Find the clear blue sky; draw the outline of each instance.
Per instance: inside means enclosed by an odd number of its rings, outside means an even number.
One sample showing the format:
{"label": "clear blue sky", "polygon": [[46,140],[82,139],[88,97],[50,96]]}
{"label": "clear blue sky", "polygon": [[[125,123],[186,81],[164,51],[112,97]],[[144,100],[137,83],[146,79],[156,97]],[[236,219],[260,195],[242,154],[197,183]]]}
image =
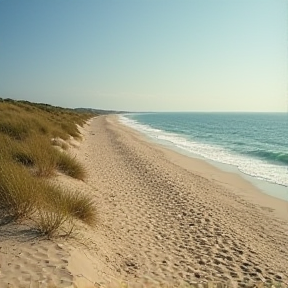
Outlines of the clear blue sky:
{"label": "clear blue sky", "polygon": [[287,111],[288,102],[287,89],[287,49],[288,41],[287,22],[287,0],[279,0],[121,0],[0,0],[0,97],[42,102],[68,107],[89,107],[105,109],[144,111]]}

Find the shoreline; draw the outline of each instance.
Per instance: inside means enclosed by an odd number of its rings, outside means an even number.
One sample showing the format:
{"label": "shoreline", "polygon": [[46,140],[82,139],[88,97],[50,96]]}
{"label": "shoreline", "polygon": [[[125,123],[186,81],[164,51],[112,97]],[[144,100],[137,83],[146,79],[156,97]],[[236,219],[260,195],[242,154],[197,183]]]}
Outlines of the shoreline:
{"label": "shoreline", "polygon": [[173,149],[173,147],[155,141],[145,134],[123,123],[121,123],[119,119],[115,119],[119,125],[126,127],[128,132],[134,134],[142,140],[147,142],[160,151],[164,152],[166,157],[175,164],[196,174],[218,183],[226,187],[234,189],[234,192],[255,204],[263,205],[275,210],[277,215],[283,219],[288,221],[288,200],[274,196],[267,192],[266,188],[269,186],[272,188],[280,189],[282,194],[288,187],[263,181],[242,172],[235,166],[218,162],[195,155],[195,157],[191,156],[191,154],[183,152],[181,153],[180,149]]}
{"label": "shoreline", "polygon": [[[124,120],[125,114],[123,119],[117,114],[120,123],[132,129],[137,131],[144,136],[147,141],[165,147],[178,153],[189,157],[195,159],[199,159],[223,171],[227,172],[231,172],[239,175],[247,181],[253,184],[256,188],[264,193],[269,195],[283,200],[288,201],[288,186],[283,184],[279,184],[275,182],[270,181],[260,177],[254,176],[244,172],[237,166],[232,163],[228,164],[220,161],[210,159],[205,157],[186,150],[176,146],[170,143],[170,141],[156,138],[151,136],[149,133],[146,133],[140,129],[139,130],[131,125],[131,123]],[[143,125],[143,123],[138,123]],[[288,174],[288,170],[286,168],[287,172]],[[165,132],[164,130],[161,132]]]}

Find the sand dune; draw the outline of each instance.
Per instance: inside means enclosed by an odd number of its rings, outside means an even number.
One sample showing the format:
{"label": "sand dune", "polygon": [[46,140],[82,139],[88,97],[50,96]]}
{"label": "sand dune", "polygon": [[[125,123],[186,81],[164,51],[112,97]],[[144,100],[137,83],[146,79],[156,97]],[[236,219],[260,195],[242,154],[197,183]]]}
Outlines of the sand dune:
{"label": "sand dune", "polygon": [[79,224],[78,230],[68,239],[58,238],[52,241],[34,238],[24,228],[20,232],[19,225],[7,227],[0,230],[1,247],[0,252],[1,262],[0,287],[43,287],[49,283],[63,287],[81,287],[91,285],[98,287],[102,285],[118,286],[121,281],[130,285],[170,283],[176,284],[214,281],[236,283],[243,285],[266,281],[288,281],[288,217],[287,202],[263,195],[252,186],[236,175],[222,172],[199,160],[191,159],[148,142],[136,132],[118,123],[116,116],[101,116],[93,119],[82,131],[85,140],[71,151],[87,167],[88,177],[85,182],[74,180],[60,174],[55,181],[73,189],[77,189],[95,196],[99,211],[99,224],[93,229]]}

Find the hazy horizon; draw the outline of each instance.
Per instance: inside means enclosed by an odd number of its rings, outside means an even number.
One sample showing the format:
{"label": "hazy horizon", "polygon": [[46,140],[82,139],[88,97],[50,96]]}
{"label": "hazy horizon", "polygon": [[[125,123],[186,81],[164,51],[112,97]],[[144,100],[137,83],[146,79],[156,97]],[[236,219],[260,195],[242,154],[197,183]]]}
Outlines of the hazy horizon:
{"label": "hazy horizon", "polygon": [[161,0],[152,1],[112,0],[105,1],[91,0],[42,0],[0,0],[0,97],[39,102],[71,108],[79,107],[109,110],[140,112],[287,112],[288,106],[287,64],[288,4],[285,0],[205,0],[183,1]]}

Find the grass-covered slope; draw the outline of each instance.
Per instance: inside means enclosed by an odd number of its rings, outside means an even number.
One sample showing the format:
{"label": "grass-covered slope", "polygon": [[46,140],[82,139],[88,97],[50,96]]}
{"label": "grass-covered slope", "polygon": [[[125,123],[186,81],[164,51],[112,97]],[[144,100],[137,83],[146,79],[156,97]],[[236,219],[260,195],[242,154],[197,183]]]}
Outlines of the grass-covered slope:
{"label": "grass-covered slope", "polygon": [[91,198],[81,193],[72,193],[52,184],[46,180],[51,178],[58,172],[83,181],[85,177],[85,167],[69,154],[69,140],[81,138],[78,127],[83,125],[88,119],[95,115],[84,113],[79,113],[73,110],[44,104],[31,103],[26,101],[0,100],[0,218],[0,222],[4,224],[10,221],[29,220],[34,227],[41,233],[51,236],[65,223],[72,223],[76,219],[81,220],[85,223],[91,225],[95,223],[96,217],[96,209]]}

